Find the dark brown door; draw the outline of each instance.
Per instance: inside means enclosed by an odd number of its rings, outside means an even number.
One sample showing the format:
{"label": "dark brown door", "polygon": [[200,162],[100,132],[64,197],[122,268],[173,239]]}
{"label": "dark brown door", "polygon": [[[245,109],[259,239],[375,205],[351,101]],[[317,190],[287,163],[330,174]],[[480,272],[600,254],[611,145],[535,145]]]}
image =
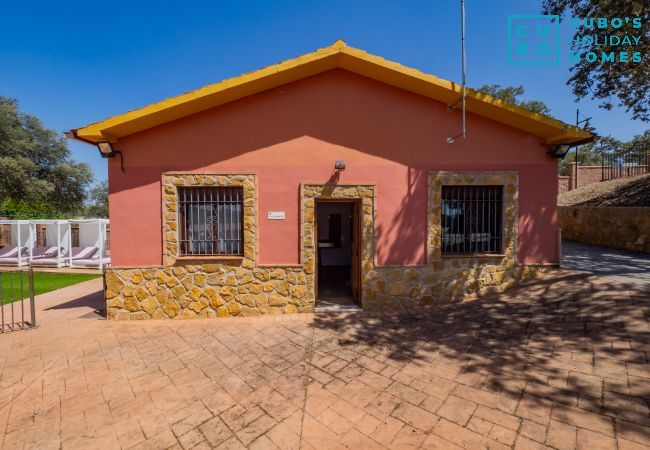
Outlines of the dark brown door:
{"label": "dark brown door", "polygon": [[353,300],[356,304],[361,305],[361,278],[360,255],[361,236],[360,217],[360,206],[359,202],[352,203],[351,226],[352,231],[351,236],[351,287]]}

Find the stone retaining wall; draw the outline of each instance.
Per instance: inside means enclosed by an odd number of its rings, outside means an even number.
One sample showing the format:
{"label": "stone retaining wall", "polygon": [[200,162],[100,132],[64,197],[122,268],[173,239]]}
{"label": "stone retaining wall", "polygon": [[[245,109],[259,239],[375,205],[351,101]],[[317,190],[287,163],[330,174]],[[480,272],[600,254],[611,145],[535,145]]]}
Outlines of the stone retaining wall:
{"label": "stone retaining wall", "polygon": [[650,253],[650,207],[596,207],[558,206],[558,221],[564,239],[590,244],[626,250]]}

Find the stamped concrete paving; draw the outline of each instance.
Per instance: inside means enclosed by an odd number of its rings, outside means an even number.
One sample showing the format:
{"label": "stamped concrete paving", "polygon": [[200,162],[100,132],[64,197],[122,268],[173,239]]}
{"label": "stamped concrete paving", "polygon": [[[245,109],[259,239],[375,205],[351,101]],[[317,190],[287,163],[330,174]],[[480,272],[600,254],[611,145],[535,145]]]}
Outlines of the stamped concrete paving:
{"label": "stamped concrete paving", "polygon": [[562,267],[570,270],[588,273],[610,279],[623,284],[627,284],[650,290],[650,254],[626,251],[568,241],[562,241]]}
{"label": "stamped concrete paving", "polygon": [[296,315],[272,318],[117,323],[100,320],[92,307],[101,307],[96,280],[38,298],[40,328],[0,336],[0,428],[3,432],[2,448],[282,448],[467,448],[647,448],[650,443],[650,363],[649,294],[626,290],[606,280],[558,270],[550,277],[495,297],[399,316],[372,316],[357,312]]}

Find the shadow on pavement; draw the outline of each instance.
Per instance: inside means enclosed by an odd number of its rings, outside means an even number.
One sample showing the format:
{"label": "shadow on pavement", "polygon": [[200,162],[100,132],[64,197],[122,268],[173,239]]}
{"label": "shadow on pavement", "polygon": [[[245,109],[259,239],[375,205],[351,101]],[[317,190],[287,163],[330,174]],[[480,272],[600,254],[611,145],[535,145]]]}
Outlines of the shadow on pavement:
{"label": "shadow on pavement", "polygon": [[639,363],[647,368],[645,350],[650,342],[648,322],[644,314],[650,304],[650,293],[628,291],[620,284],[588,275],[557,270],[541,279],[530,282],[498,295],[490,295],[477,300],[395,315],[383,314],[316,314],[315,328],[337,332],[319,334],[325,337],[314,346],[324,352],[344,346],[358,353],[382,356],[404,365],[420,382],[437,384],[442,389],[453,381],[516,399],[527,395],[529,408],[542,410],[557,403],[650,425],[647,403],[650,399],[650,380],[628,375],[628,365]]}
{"label": "shadow on pavement", "polygon": [[562,267],[569,270],[574,270],[612,278],[620,282],[650,290],[650,255],[642,253],[631,252],[567,241],[562,242]]}
{"label": "shadow on pavement", "polygon": [[102,290],[62,303],[44,309],[45,311],[77,308],[86,307],[93,309],[93,311],[80,317],[87,318],[100,318],[105,319],[106,315],[105,304],[103,297],[103,292]]}

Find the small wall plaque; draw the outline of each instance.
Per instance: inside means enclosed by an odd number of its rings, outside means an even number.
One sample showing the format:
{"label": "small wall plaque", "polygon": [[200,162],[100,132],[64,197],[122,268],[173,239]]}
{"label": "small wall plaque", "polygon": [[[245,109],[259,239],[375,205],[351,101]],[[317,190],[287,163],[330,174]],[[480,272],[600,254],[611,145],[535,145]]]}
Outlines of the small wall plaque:
{"label": "small wall plaque", "polygon": [[269,211],[268,213],[267,211],[267,216],[268,220],[284,220],[285,218],[285,212],[283,211]]}

